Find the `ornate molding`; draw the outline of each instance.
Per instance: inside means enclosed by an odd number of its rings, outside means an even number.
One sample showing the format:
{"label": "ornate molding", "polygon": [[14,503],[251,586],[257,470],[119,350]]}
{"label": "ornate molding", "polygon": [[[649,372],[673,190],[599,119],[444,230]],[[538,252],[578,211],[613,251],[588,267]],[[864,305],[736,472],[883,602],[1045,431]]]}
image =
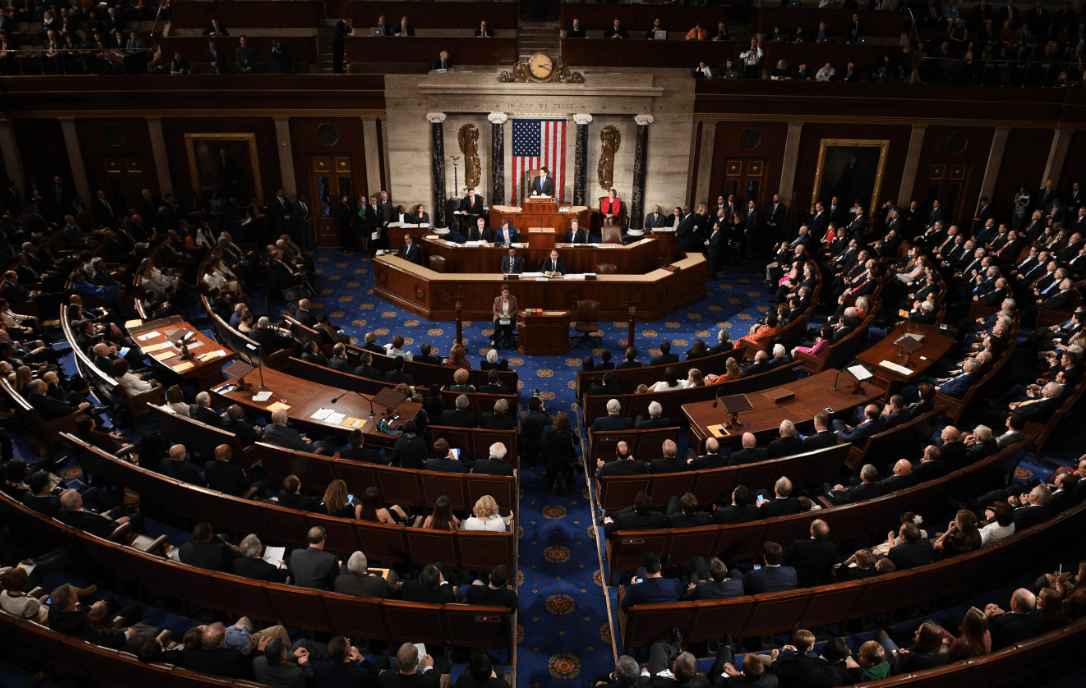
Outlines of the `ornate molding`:
{"label": "ornate molding", "polygon": [[[962,126],[962,118],[911,118],[895,117],[824,115],[803,115],[733,113],[694,113],[693,121],[713,122],[728,121],[755,122],[780,122],[792,124],[853,124],[864,125],[877,124],[881,125],[930,126]],[[1010,120],[969,120],[969,126],[1004,128],[1026,128],[1067,130],[1072,131],[1086,130],[1086,123],[1078,123],[1051,121]]]}
{"label": "ornate molding", "polygon": [[504,124],[509,118],[508,114],[501,112],[495,112],[488,115],[488,120],[493,124]]}
{"label": "ornate molding", "polygon": [[586,113],[576,113],[571,117],[577,125],[586,125],[590,123],[593,119],[593,115]]}
{"label": "ornate molding", "polygon": [[111,109],[107,110],[27,110],[6,112],[3,118],[8,120],[38,118],[71,118],[75,119],[104,118],[203,118],[278,117],[334,117],[383,118],[387,117],[386,110],[346,109],[249,109],[242,110],[224,109],[197,109],[187,110],[181,109],[167,110]]}
{"label": "ornate molding", "polygon": [[639,126],[646,126],[654,122],[654,118],[652,115],[644,114],[639,114],[634,117],[635,123]]}
{"label": "ornate molding", "polygon": [[426,119],[431,123],[443,123],[447,116],[445,113],[438,112],[426,113]]}

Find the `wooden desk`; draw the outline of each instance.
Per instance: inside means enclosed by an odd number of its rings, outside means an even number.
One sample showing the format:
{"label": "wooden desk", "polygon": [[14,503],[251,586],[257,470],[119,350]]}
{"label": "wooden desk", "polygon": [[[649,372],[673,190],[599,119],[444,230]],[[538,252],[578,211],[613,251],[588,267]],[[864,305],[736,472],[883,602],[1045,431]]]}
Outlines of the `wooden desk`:
{"label": "wooden desk", "polygon": [[[948,351],[954,343],[954,339],[942,333],[938,326],[919,324],[906,321],[873,346],[857,354],[856,359],[864,365],[887,390],[888,397],[894,384],[914,380],[926,371]],[[911,357],[899,346],[893,343],[905,334],[916,334],[925,336],[921,348],[912,353]],[[888,361],[909,368],[912,372],[906,375],[880,365],[882,361]]]}
{"label": "wooden desk", "polygon": [[500,3],[475,1],[434,3],[414,12],[407,10],[401,0],[356,0],[350,3],[352,21],[356,34],[365,35],[369,29],[376,26],[378,17],[384,14],[387,25],[395,31],[400,23],[400,17],[406,13],[412,26],[416,29],[478,29],[481,20],[486,20],[490,30],[517,29],[520,7],[518,3]]}
{"label": "wooden desk", "polygon": [[463,312],[463,319],[489,321],[492,316],[492,305],[503,284],[508,284],[521,307],[575,310],[577,300],[588,299],[600,302],[599,318],[603,321],[627,321],[629,314],[629,297],[645,305],[638,306],[637,317],[638,322],[655,321],[698,301],[706,296],[707,260],[699,253],[673,263],[680,269],[675,272],[657,269],[643,275],[598,275],[594,281],[564,280],[526,280],[506,281],[497,272],[462,274],[440,273],[393,256],[381,256],[374,259],[375,283],[374,294],[425,319],[436,321],[456,321],[454,302],[457,295],[467,299]]}
{"label": "wooden desk", "polygon": [[410,63],[418,65],[421,72],[427,72],[432,62],[443,50],[448,51],[451,61],[456,68],[469,65],[512,65],[517,59],[517,39],[496,37],[483,40],[469,36],[456,37],[423,36],[401,37],[381,37],[355,36],[345,38],[347,63]]}
{"label": "wooden desk", "polygon": [[[262,371],[264,383],[272,394],[271,398],[262,402],[255,402],[252,397],[260,391],[261,371],[254,369],[241,379],[252,384],[250,391],[235,390],[218,394],[224,400],[237,403],[264,416],[270,416],[269,406],[281,401],[289,406],[288,413],[290,419],[294,424],[315,430],[313,440],[325,434],[337,435],[341,439],[352,432],[355,427],[336,425],[310,417],[320,409],[332,409],[348,417],[366,421],[361,428],[366,438],[366,443],[392,447],[398,437],[376,431],[375,424],[387,415],[401,414],[400,423],[414,418],[422,404],[404,400],[389,414],[388,407],[372,403],[372,396],[351,392],[345,394],[343,389],[306,381],[287,373],[264,367]],[[371,405],[376,417],[370,419]],[[340,397],[334,405],[331,400]]]}
{"label": "wooden desk", "polygon": [[[161,36],[156,38],[164,56],[179,52],[193,63],[204,64],[208,38],[196,36]],[[287,47],[295,64],[313,64],[319,61],[316,37],[279,36],[280,43]],[[254,50],[255,60],[260,63],[273,62],[271,37],[256,37],[248,39],[248,46]],[[240,34],[216,38],[216,46],[223,48],[231,72],[236,71],[235,55],[240,43]],[[270,4],[283,6],[287,3],[275,2]],[[228,29],[231,26],[224,22]]]}
{"label": "wooden desk", "polygon": [[564,38],[566,28],[572,25],[573,18],[578,18],[581,27],[587,30],[605,30],[610,27],[616,14],[621,17],[621,22],[631,36],[643,36],[645,31],[653,25],[654,19],[659,18],[671,36],[684,36],[698,21],[706,31],[714,32],[719,21],[727,22],[729,12],[728,8],[670,4],[644,4],[622,5],[620,11],[604,3],[581,3],[563,2],[560,6],[560,24]]}
{"label": "wooden desk", "polygon": [[[212,18],[218,18],[222,25],[239,37],[243,32],[240,28],[319,28],[325,24],[325,9],[321,3],[299,2],[280,2],[276,0],[247,0],[244,4],[240,3],[226,5],[199,1],[173,2],[170,7],[170,20],[172,28],[194,28],[203,30],[211,25]],[[233,53],[228,53],[228,61],[233,63]]]}
{"label": "wooden desk", "polygon": [[[155,365],[161,366],[180,376],[184,380],[191,381],[202,391],[208,390],[222,380],[222,368],[234,359],[234,353],[224,348],[178,316],[147,322],[141,325],[127,328],[136,343],[147,356],[155,361]],[[180,348],[168,341],[164,331],[179,329],[194,332],[196,336],[188,344],[188,348],[193,357],[190,361],[183,361],[180,357]]]}
{"label": "wooden desk", "polygon": [[[837,391],[832,390],[838,370],[826,370],[807,378],[786,384],[780,387],[795,392],[795,397],[778,405],[761,392],[748,392],[747,396],[754,408],[738,415],[740,427],[717,439],[723,445],[739,445],[743,432],[752,432],[762,440],[776,436],[783,420],[792,420],[796,425],[812,421],[815,415],[826,412],[827,407],[834,409],[833,415],[839,415],[879,398],[884,390],[874,384],[863,384],[863,394],[851,394],[848,390],[852,381],[847,374],[843,375]],[[714,410],[712,400],[682,406],[683,412],[690,423],[692,443],[700,453],[703,449],[705,440],[711,436],[708,426],[725,422],[730,417],[721,404]],[[750,425],[748,429],[741,428],[744,422]]]}
{"label": "wooden desk", "polygon": [[562,206],[569,210],[565,212],[559,212],[557,202],[526,201],[522,206],[490,206],[490,227],[492,231],[500,227],[503,219],[508,219],[511,225],[521,231],[530,228],[552,228],[560,231],[555,233],[564,236],[572,219],[577,219],[581,228],[589,232],[592,213],[591,208],[584,206],[575,207],[568,205]]}
{"label": "wooden desk", "polygon": [[570,352],[570,311],[544,311],[541,315],[529,314],[523,309],[517,311],[517,325],[519,329],[518,342],[518,351],[524,355],[560,355]]}
{"label": "wooden desk", "polygon": [[[617,265],[617,273],[623,275],[643,275],[656,269],[657,243],[655,239],[643,239],[627,245],[555,244],[517,248],[517,254],[524,259],[525,272],[537,272],[540,262],[548,258],[551,248],[557,248],[560,256],[565,262],[569,273],[595,273],[600,263],[609,263]],[[428,256],[435,255],[446,258],[446,273],[489,273],[500,274],[501,260],[508,254],[505,247],[488,246],[468,247],[458,244],[453,245],[438,239],[424,238],[420,245],[424,255],[424,264],[428,265]]]}
{"label": "wooden desk", "polygon": [[839,75],[847,68],[847,64],[850,60],[854,62],[858,70],[869,71],[878,66],[884,54],[896,55],[902,50],[894,46],[865,44],[859,45],[804,43],[800,44],[777,42],[768,42],[763,44],[765,55],[763,63],[763,69],[773,70],[780,59],[785,60],[792,71],[805,61],[812,76],[829,61]]}
{"label": "wooden desk", "polygon": [[564,63],[573,67],[603,66],[684,68],[688,76],[701,60],[711,67],[715,74],[716,68],[734,55],[734,43],[730,41],[650,41],[638,39],[627,40],[583,39],[561,39],[561,56]]}
{"label": "wooden desk", "polygon": [[782,32],[791,35],[798,26],[803,26],[805,32],[817,35],[819,23],[824,21],[832,38],[839,44],[844,42],[844,36],[851,24],[853,12],[859,13],[861,23],[866,26],[868,37],[889,37],[898,38],[902,32],[903,14],[896,12],[862,10],[768,7],[764,6],[758,9],[753,27],[756,33],[771,34],[774,26],[779,26]]}

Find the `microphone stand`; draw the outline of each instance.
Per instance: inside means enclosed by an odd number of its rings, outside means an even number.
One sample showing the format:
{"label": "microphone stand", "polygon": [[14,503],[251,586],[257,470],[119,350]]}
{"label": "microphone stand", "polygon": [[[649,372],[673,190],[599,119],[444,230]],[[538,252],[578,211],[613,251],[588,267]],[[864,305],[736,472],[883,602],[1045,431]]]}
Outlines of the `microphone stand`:
{"label": "microphone stand", "polygon": [[264,382],[262,371],[262,357],[258,349],[250,344],[246,344],[246,346],[256,357],[258,364],[258,369],[260,377],[260,384],[259,389],[266,391],[267,387]]}
{"label": "microphone stand", "polygon": [[369,413],[369,417],[371,421],[375,418],[375,413],[373,409],[372,401],[361,392],[356,390],[347,390],[330,401],[331,404],[335,404],[342,398],[348,394],[354,393],[367,402]]}

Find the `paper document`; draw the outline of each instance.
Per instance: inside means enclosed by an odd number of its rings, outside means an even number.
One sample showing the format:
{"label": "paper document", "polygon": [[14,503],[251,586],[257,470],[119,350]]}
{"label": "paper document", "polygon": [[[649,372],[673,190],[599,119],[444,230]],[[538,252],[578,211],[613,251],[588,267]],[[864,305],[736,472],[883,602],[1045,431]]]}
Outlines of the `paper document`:
{"label": "paper document", "polygon": [[564,279],[571,280],[585,280],[586,278],[585,274],[567,274]]}
{"label": "paper document", "polygon": [[279,410],[289,410],[290,406],[282,402],[276,402],[266,407],[266,410],[273,412]]}
{"label": "paper document", "polygon": [[175,352],[165,352],[157,354],[151,356],[156,360],[161,362],[176,356]]}
{"label": "paper document", "polygon": [[706,426],[708,431],[713,434],[713,436],[718,438],[726,436],[730,434],[722,423],[717,425]]}
{"label": "paper document", "polygon": [[162,336],[160,332],[156,331],[151,332],[143,335],[141,335],[136,338],[140,341],[146,341],[157,337]]}
{"label": "paper document", "polygon": [[226,352],[223,350],[216,350],[203,354],[198,358],[202,361],[206,361],[225,356]]}
{"label": "paper document", "polygon": [[346,415],[342,413],[333,412],[324,419],[325,422],[331,424],[335,425],[339,425],[346,419]]}
{"label": "paper document", "polygon": [[148,354],[165,349],[170,347],[170,342],[162,342],[161,343],[151,344],[140,348],[146,354]]}
{"label": "paper document", "polygon": [[272,395],[272,391],[263,391],[254,395],[253,400],[257,402],[262,402],[270,399]]}
{"label": "paper document", "polygon": [[135,327],[141,326],[143,323],[143,321],[139,319],[127,320],[124,325],[126,329],[129,329]]}
{"label": "paper document", "polygon": [[884,360],[880,362],[880,366],[886,368],[903,375],[910,375],[915,371],[890,361]]}
{"label": "paper document", "polygon": [[858,381],[863,381],[872,378],[874,375],[863,366],[858,364],[847,368],[848,372],[854,376]]}
{"label": "paper document", "polygon": [[195,367],[193,363],[189,361],[186,361],[172,367],[172,370],[178,373],[182,373],[187,371]]}
{"label": "paper document", "polygon": [[323,408],[312,414],[311,418],[318,420],[325,420],[329,416],[335,412],[331,409],[327,409]]}
{"label": "paper document", "polygon": [[276,547],[268,546],[265,549],[262,559],[268,563],[278,568],[285,568],[279,563],[284,561],[285,547]]}
{"label": "paper document", "polygon": [[365,425],[366,421],[365,420],[352,417],[347,417],[341,424],[342,426],[356,429],[361,428]]}

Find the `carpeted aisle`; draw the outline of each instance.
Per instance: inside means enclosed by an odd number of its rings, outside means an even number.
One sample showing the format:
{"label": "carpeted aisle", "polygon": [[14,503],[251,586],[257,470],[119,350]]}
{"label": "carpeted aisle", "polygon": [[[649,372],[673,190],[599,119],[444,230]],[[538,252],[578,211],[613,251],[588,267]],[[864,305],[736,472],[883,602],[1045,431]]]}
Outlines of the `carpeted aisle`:
{"label": "carpeted aisle", "polygon": [[[553,497],[542,479],[543,467],[523,470],[521,478],[521,512],[517,684],[521,686],[578,686],[614,668],[610,625],[604,600],[595,535],[583,474],[565,496]],[[323,294],[314,305],[356,339],[373,330],[383,345],[396,333],[405,336],[408,350],[416,351],[421,343],[429,342],[446,356],[456,335],[454,322],[427,322],[372,296],[373,276],[370,258],[322,250],[315,256]],[[726,327],[736,339],[765,311],[765,294],[758,275],[728,272],[723,280],[710,282],[710,297],[662,321],[638,324],[636,345],[642,362],[659,353],[659,342],[669,340],[678,354],[688,350],[699,337],[712,347],[720,326]],[[501,350],[513,368],[518,370],[523,404],[537,387],[549,412],[567,411],[575,428],[576,418],[572,411],[574,378],[584,356],[609,350],[617,363],[626,344],[626,322],[601,322],[602,346],[591,350],[587,344],[575,345],[567,356],[524,357],[514,350]],[[474,367],[488,349],[489,322],[465,322],[464,333]]]}

